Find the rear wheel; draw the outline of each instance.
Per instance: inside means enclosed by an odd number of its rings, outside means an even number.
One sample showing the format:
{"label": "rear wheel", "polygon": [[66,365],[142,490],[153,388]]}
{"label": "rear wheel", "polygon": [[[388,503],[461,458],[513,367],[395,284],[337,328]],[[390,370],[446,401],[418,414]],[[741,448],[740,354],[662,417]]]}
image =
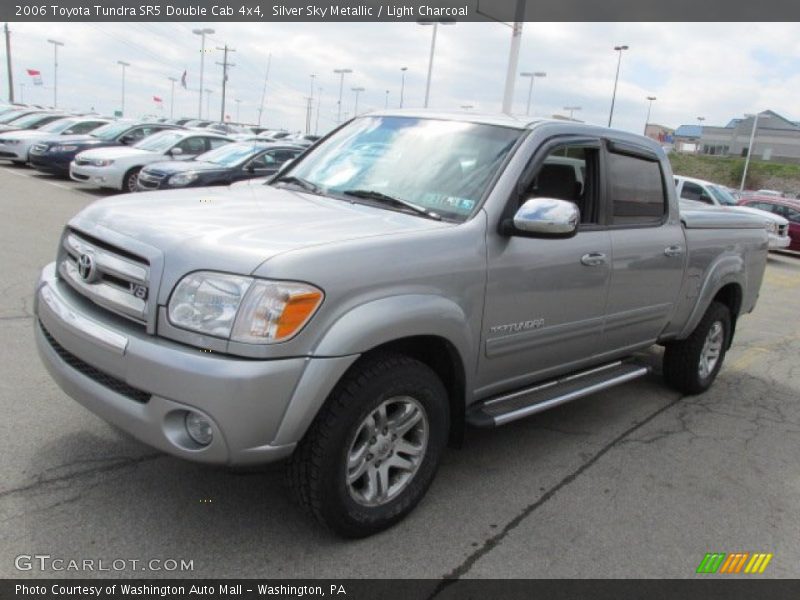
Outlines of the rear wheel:
{"label": "rear wheel", "polygon": [[705,314],[691,335],[684,340],[670,343],[666,345],[663,363],[664,378],[669,385],[686,394],[697,394],[706,391],[712,384],[722,366],[728,345],[731,332],[731,316],[728,307],[718,302],[712,302]]}
{"label": "rear wheel", "polygon": [[123,182],[123,191],[129,192],[133,192],[137,191],[137,186],[138,176],[141,169],[140,167],[136,167],[129,170],[125,175]]}
{"label": "rear wheel", "polygon": [[399,354],[381,354],[366,358],[348,373],[333,392],[289,462],[287,472],[289,484],[297,500],[319,521],[338,534],[347,537],[364,537],[390,527],[406,516],[424,496],[434,476],[447,440],[449,425],[447,396],[443,384],[431,369],[417,360]]}

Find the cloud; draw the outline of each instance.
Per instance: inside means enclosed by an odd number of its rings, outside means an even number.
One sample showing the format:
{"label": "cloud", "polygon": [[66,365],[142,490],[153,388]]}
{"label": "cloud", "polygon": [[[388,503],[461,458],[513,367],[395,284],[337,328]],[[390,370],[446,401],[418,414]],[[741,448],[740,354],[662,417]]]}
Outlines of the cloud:
{"label": "cloud", "polygon": [[[432,29],[411,23],[12,23],[14,71],[17,84],[25,83],[25,100],[43,103],[52,102],[53,50],[46,40],[53,37],[66,43],[59,51],[59,104],[63,107],[111,113],[121,105],[121,70],[116,60],[127,60],[126,113],[131,116],[159,113],[152,96],[164,97],[164,113],[170,112],[170,76],[179,77],[186,68],[190,92],[175,86],[175,115],[197,116],[199,100],[200,38],[190,31],[197,26],[214,27],[215,33],[207,38],[203,87],[213,90],[210,100],[212,118],[220,116],[221,54],[216,48],[228,42],[233,48],[226,113],[235,118],[235,98],[240,99],[241,121],[256,122],[268,56],[272,57],[263,124],[297,130],[304,128],[306,104],[314,78],[315,111],[320,95],[320,130],[326,130],[335,125],[339,83],[334,68],[351,68],[343,88],[343,112],[352,112],[355,85],[366,89],[359,99],[359,112],[383,107],[388,89],[390,106],[398,104],[402,66],[406,68],[405,106],[422,106]],[[576,117],[597,124],[607,124],[617,58],[612,46],[625,43],[631,47],[623,56],[613,125],[636,132],[643,130],[648,95],[658,96],[650,120],[670,126],[693,122],[702,115],[708,124],[721,124],[744,113],[770,108],[791,119],[800,119],[794,98],[800,82],[800,25],[791,23],[525,23],[518,70],[546,71],[548,77],[536,80],[533,97],[534,115],[548,117],[570,104],[583,107]],[[500,110],[510,41],[510,29],[498,23],[461,23],[439,28],[431,92],[431,107],[450,110],[467,103],[484,112]],[[528,81],[517,78],[514,111],[524,113]],[[46,88],[33,88],[24,68],[41,69]],[[6,94],[4,77],[0,89]]]}

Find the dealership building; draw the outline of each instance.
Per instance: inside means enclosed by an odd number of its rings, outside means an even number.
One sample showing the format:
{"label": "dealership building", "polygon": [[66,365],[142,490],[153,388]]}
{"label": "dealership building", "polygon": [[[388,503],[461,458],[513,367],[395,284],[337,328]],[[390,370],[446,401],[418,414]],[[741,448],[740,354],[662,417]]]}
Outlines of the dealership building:
{"label": "dealership building", "polygon": [[[755,117],[751,115],[744,118],[732,119],[726,126],[713,126],[683,125],[676,129],[674,137],[677,150],[685,149],[703,154],[712,155],[746,157]],[[767,161],[800,163],[800,122],[794,122],[770,110],[759,113],[753,146],[753,157]]]}

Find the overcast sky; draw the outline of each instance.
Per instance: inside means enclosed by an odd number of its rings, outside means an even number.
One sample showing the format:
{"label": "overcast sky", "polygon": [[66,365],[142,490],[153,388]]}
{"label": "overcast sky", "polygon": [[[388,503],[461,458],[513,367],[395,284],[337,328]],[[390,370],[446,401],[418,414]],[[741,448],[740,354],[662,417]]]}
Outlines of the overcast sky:
{"label": "overcast sky", "polygon": [[[208,38],[204,87],[211,89],[211,116],[219,118],[222,53],[213,49],[226,43],[237,49],[230,59],[237,65],[230,70],[227,114],[236,119],[235,97],[240,99],[240,121],[256,122],[268,56],[272,55],[263,124],[296,130],[305,127],[305,99],[310,93],[312,72],[316,74],[315,97],[321,88],[320,133],[335,125],[339,82],[333,68],[351,68],[354,72],[345,79],[343,111],[353,114],[354,86],[366,88],[359,100],[359,112],[383,107],[387,88],[390,107],[398,106],[402,66],[407,66],[405,107],[422,106],[432,28],[410,23],[204,23],[11,23],[13,64],[17,97],[24,82],[24,101],[52,104],[53,46],[45,41],[52,37],[66,43],[59,51],[59,107],[111,113],[120,107],[121,69],[116,60],[132,63],[127,72],[126,116],[161,114],[151,97],[163,97],[163,114],[169,116],[170,76],[179,78],[186,68],[189,91],[175,87],[174,116],[197,116],[201,39],[190,31],[197,27],[212,27],[217,32]],[[604,126],[607,122],[617,58],[613,45],[630,45],[623,58],[613,125],[640,133],[647,114],[647,95],[657,96],[650,121],[673,127],[705,117],[705,124],[720,124],[748,112],[772,109],[792,120],[800,120],[800,23],[755,23],[525,23],[519,71],[546,71],[546,78],[535,80],[532,115],[564,114],[563,106],[582,106],[575,118]],[[510,40],[510,28],[496,23],[463,23],[439,28],[430,107],[451,110],[467,104],[486,112],[500,111]],[[514,112],[524,116],[529,80],[517,79]],[[34,87],[25,68],[40,69],[45,87]],[[7,99],[7,81],[2,67],[2,95]]]}

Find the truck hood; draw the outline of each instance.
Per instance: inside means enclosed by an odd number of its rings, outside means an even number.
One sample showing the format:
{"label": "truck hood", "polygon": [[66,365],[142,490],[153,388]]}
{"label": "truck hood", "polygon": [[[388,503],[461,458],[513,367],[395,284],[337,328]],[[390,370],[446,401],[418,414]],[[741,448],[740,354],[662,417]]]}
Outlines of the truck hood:
{"label": "truck hood", "polygon": [[781,216],[767,211],[746,206],[738,206],[729,208],[732,210],[739,211],[761,217],[767,221],[773,222],[779,225],[784,225],[788,224],[788,220]]}
{"label": "truck hood", "polygon": [[130,239],[129,251],[139,242],[162,253],[165,267],[164,282],[194,270],[205,269],[250,274],[265,261],[279,254],[302,248],[362,238],[454,226],[446,222],[439,222],[403,213],[265,185],[255,186],[194,188],[119,195],[94,202],[73,218],[69,225],[90,235],[114,243]]}

